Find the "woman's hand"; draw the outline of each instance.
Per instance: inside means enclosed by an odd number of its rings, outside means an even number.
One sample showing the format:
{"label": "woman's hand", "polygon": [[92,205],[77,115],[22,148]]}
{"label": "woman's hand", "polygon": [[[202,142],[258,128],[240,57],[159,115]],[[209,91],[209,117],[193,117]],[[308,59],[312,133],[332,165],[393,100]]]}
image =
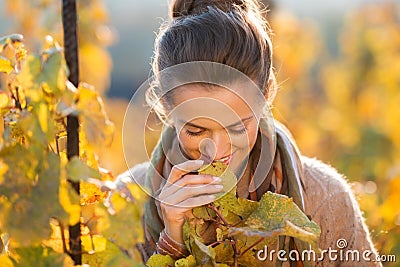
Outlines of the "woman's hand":
{"label": "woman's hand", "polygon": [[166,233],[173,239],[179,243],[183,243],[182,228],[185,218],[192,217],[192,208],[207,204],[215,200],[215,194],[222,191],[221,178],[209,175],[189,174],[199,169],[204,163],[202,160],[191,160],[174,166],[171,171],[166,184],[159,195],[159,199]]}

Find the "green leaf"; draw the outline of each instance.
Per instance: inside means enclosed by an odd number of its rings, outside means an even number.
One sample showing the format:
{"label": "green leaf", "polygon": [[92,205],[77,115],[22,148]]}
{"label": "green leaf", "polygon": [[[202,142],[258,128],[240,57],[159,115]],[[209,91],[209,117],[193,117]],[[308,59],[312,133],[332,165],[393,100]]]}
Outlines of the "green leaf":
{"label": "green leaf", "polygon": [[4,57],[0,56],[0,72],[7,73],[5,74],[10,74],[14,69],[14,67],[12,65],[11,60],[8,59]]}
{"label": "green leaf", "polygon": [[36,181],[38,175],[37,170],[40,162],[44,156],[43,153],[37,153],[32,149],[26,148],[25,146],[18,144],[10,147],[3,148],[0,152],[0,157],[4,163],[7,167],[7,171],[3,175],[3,181],[0,185],[0,195],[4,195],[10,198],[16,193],[26,194],[30,192],[31,185]]}
{"label": "green leaf", "polygon": [[259,202],[254,201],[242,198],[238,198],[237,204],[234,208],[234,213],[240,216],[244,219],[247,219],[259,206]]}
{"label": "green leaf", "polygon": [[287,235],[308,242],[315,248],[317,248],[317,241],[321,231],[319,227],[315,222],[311,221],[307,217],[293,201],[292,198],[282,195],[268,192],[263,195],[260,201],[259,207],[249,216],[245,223],[247,227],[230,228],[231,234],[242,233],[247,236],[256,236],[269,238],[278,236],[279,235]]}
{"label": "green leaf", "polygon": [[65,61],[62,52],[61,48],[55,48],[51,49],[51,53],[46,53],[44,57],[40,74],[36,77],[35,81],[40,84],[44,91],[48,94],[53,94],[58,96],[64,91],[65,87],[65,83],[67,79],[67,74],[68,74]]}
{"label": "green leaf", "polygon": [[[113,257],[103,265],[97,265],[98,266],[111,267],[144,267],[144,266],[141,262],[135,261],[131,258],[126,255],[127,254],[119,253]],[[96,265],[90,265],[95,267],[97,266]]]}
{"label": "green leaf", "polygon": [[224,237],[223,232],[223,230],[221,228],[217,228],[216,231],[216,235],[217,241],[222,241],[223,239],[223,235]]}
{"label": "green leaf", "polygon": [[180,259],[175,262],[175,267],[196,267],[197,265],[194,257],[192,256],[194,255],[189,255],[188,257]]}
{"label": "green leaf", "polygon": [[14,262],[14,267],[25,267],[29,266],[42,267],[64,267],[68,262],[71,263],[71,259],[65,254],[56,253],[55,251],[50,248],[41,246],[34,246],[30,247],[20,247],[15,249],[15,251],[18,256],[18,260],[12,258],[13,264]]}
{"label": "green leaf", "polygon": [[89,178],[94,178],[99,179],[103,176],[101,176],[100,172],[90,167],[79,159],[77,156],[74,156],[68,163],[66,167],[68,178],[72,180],[77,182],[81,180],[85,181]]}
{"label": "green leaf", "polygon": [[40,86],[35,79],[40,75],[41,69],[41,57],[36,55],[28,55],[24,63],[20,72],[16,77],[18,81],[22,88],[28,89],[30,90],[25,90],[26,97],[32,99],[32,101],[38,101],[43,97],[42,91]]}
{"label": "green leaf", "polygon": [[38,177],[36,183],[30,186],[26,185],[23,186],[17,185],[8,189],[3,187],[1,191],[5,191],[4,197],[0,199],[0,212],[2,215],[0,222],[4,231],[10,234],[10,238],[20,244],[26,246],[39,243],[50,236],[51,230],[49,226],[49,221],[51,217],[55,217],[64,220],[67,216],[59,201],[60,171],[60,161],[58,156],[49,152],[44,156],[37,173]]}
{"label": "green leaf", "polygon": [[112,141],[114,130],[114,125],[108,118],[105,111],[104,105],[102,100],[92,86],[87,84],[81,83],[78,88],[78,98],[79,100],[76,106],[76,109],[79,113],[81,120],[82,126],[86,139],[90,145],[97,146],[105,144],[110,144]]}
{"label": "green leaf", "polygon": [[43,101],[31,103],[30,108],[30,113],[26,110],[22,111],[18,123],[18,125],[23,132],[25,137],[29,139],[30,143],[38,144],[43,146],[47,148],[50,143],[54,141],[55,135],[55,126],[53,118],[50,109],[49,105]]}
{"label": "green leaf", "polygon": [[169,255],[153,254],[146,263],[146,266],[153,267],[170,267],[174,266],[174,261]]}
{"label": "green leaf", "polygon": [[199,206],[201,207],[197,207],[193,208],[192,212],[195,217],[199,219],[210,220],[216,217],[215,211],[214,211],[210,209],[205,206]]}
{"label": "green leaf", "polygon": [[[84,253],[82,256],[82,263],[87,264],[92,267],[102,266],[103,267],[125,267],[144,266],[127,255],[116,245],[103,237],[93,236],[94,248],[87,248],[85,243],[86,239],[83,237],[82,241],[85,251],[94,251],[94,253]],[[103,242],[103,244],[98,244],[99,242]],[[85,237],[90,238],[90,235]]]}
{"label": "green leaf", "polygon": [[214,248],[216,253],[216,262],[221,263],[233,264],[233,262],[234,256],[233,258],[234,253],[232,245],[229,241],[227,241],[220,244],[219,244]]}
{"label": "green leaf", "polygon": [[110,202],[113,209],[109,208],[110,215],[109,218],[109,227],[103,232],[104,236],[111,240],[120,247],[128,251],[135,247],[135,244],[139,242],[144,242],[144,238],[142,228],[142,217],[144,210],[144,200],[145,202],[144,192],[140,190],[138,185],[131,184],[127,184],[128,189],[132,195],[137,196],[135,199],[135,203],[127,201],[127,200],[117,193],[112,194]]}
{"label": "green leaf", "polygon": [[239,266],[258,266],[260,263],[260,261],[256,259],[252,250],[249,250],[238,258],[238,262]]}
{"label": "green leaf", "polygon": [[189,220],[184,223],[183,228],[183,238],[186,246],[189,251],[195,258],[197,264],[206,267],[210,266],[214,266],[216,253],[213,248],[202,243],[204,241],[197,234],[195,228],[195,224],[194,226],[196,220]]}

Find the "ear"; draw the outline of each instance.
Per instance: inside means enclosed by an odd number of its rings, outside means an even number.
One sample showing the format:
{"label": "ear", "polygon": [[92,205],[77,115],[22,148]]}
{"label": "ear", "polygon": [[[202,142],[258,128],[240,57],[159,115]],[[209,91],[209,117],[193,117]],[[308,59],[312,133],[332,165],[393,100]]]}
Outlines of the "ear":
{"label": "ear", "polygon": [[277,82],[275,76],[275,75],[272,70],[271,72],[267,83],[267,87],[264,93],[264,96],[266,100],[268,103],[272,103],[276,95],[277,89]]}

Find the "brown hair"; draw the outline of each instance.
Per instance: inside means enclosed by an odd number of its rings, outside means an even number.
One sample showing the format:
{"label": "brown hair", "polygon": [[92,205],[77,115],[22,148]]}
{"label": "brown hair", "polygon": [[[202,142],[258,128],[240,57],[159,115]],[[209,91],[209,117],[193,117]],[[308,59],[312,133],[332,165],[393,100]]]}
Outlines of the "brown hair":
{"label": "brown hair", "polygon": [[[153,71],[157,80],[157,74],[169,67],[183,63],[197,61],[204,61],[220,63],[238,70],[246,75],[255,82],[262,92],[269,96],[275,94],[266,91],[271,72],[272,66],[272,51],[271,44],[268,34],[268,27],[262,16],[258,2],[254,0],[176,0],[171,3],[170,21],[161,28],[155,43],[155,52],[153,62]],[[155,87],[147,93],[147,100],[154,105],[156,98],[159,102],[161,96]]]}

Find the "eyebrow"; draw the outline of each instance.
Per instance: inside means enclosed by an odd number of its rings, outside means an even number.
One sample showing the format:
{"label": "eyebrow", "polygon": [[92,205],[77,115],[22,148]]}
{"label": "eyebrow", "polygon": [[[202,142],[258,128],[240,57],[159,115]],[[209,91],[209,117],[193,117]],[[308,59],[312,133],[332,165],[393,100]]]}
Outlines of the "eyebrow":
{"label": "eyebrow", "polygon": [[[229,128],[237,126],[246,122],[254,117],[252,114],[251,116],[241,119],[241,121],[235,123],[225,127],[225,128]],[[182,123],[186,125],[190,125],[189,126],[205,130],[206,128],[195,124],[191,122],[187,122],[183,120],[178,120]]]}

